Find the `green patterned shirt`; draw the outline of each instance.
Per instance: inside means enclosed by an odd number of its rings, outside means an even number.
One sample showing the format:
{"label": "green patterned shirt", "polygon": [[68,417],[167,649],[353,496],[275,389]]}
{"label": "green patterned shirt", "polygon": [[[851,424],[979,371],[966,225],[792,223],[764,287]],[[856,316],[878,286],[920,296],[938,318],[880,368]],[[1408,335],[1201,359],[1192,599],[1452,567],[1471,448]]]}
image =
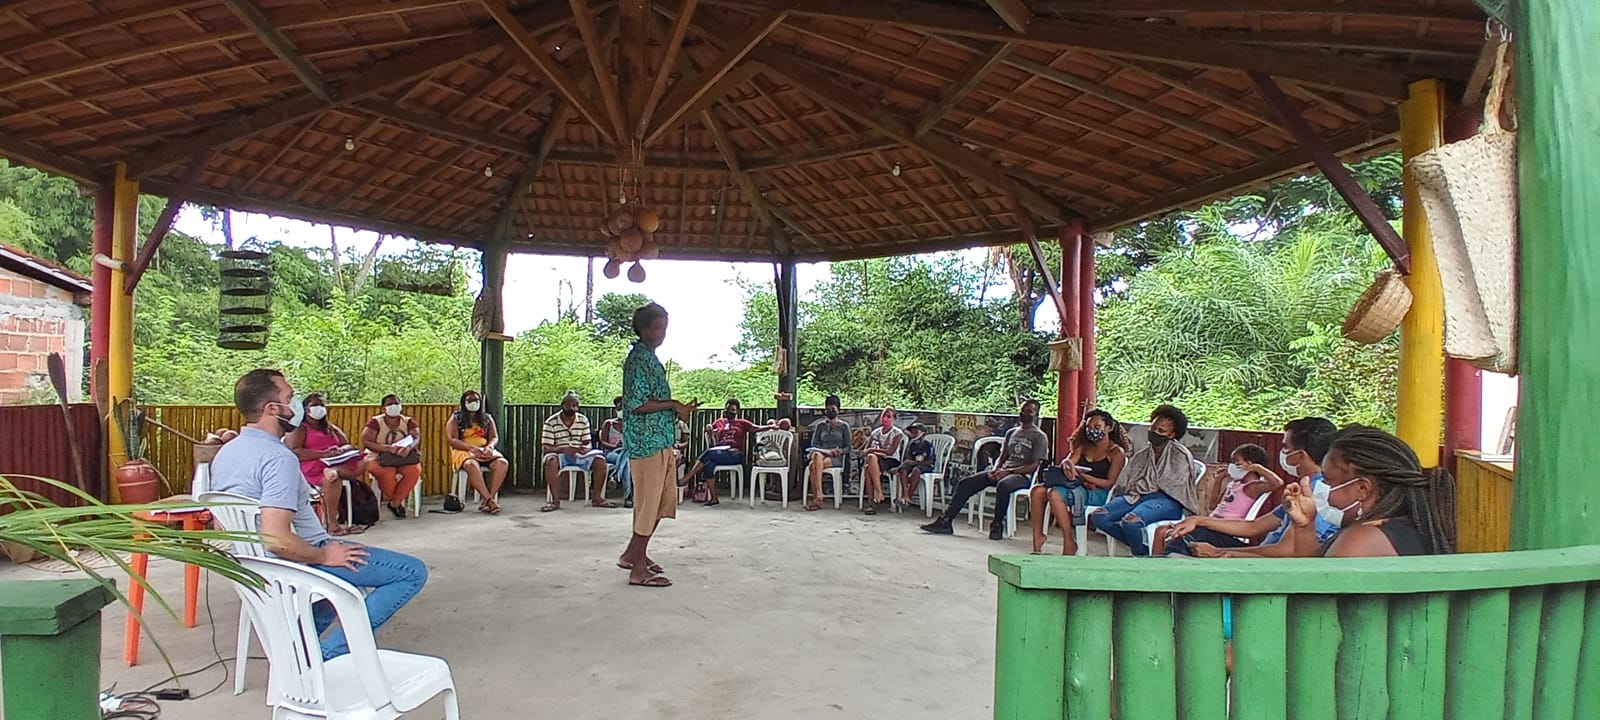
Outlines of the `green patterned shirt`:
{"label": "green patterned shirt", "polygon": [[645,414],[635,414],[634,410],[648,401],[671,399],[671,392],[664,368],[652,349],[642,342],[635,342],[624,364],[622,383],[623,391],[624,445],[629,458],[644,458],[673,447],[676,441],[676,414],[669,408]]}

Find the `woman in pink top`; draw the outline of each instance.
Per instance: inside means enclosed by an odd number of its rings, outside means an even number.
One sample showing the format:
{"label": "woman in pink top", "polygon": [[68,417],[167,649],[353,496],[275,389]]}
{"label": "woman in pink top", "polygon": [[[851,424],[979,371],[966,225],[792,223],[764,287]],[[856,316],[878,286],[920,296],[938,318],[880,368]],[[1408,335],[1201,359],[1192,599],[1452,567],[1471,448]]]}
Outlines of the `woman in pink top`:
{"label": "woman in pink top", "polygon": [[284,437],[284,445],[294,451],[300,463],[302,473],[309,484],[320,489],[324,521],[331,535],[341,535],[363,532],[359,526],[341,526],[337,521],[344,480],[364,482],[366,459],[359,454],[349,460],[334,466],[327,465],[324,460],[349,451],[351,446],[345,433],[328,420],[328,409],[322,393],[311,393],[304,400],[306,415],[302,424]]}
{"label": "woman in pink top", "polygon": [[1251,509],[1262,495],[1276,491],[1281,479],[1264,466],[1268,458],[1264,449],[1258,445],[1246,443],[1236,447],[1230,458],[1227,470],[1229,479],[1218,502],[1211,515],[1215,518],[1229,520],[1246,520]]}

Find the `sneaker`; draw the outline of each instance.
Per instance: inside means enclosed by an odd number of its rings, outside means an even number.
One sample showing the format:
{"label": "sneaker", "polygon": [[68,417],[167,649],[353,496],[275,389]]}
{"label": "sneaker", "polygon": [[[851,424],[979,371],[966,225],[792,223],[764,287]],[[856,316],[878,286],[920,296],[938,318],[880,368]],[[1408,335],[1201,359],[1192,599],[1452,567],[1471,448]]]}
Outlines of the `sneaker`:
{"label": "sneaker", "polygon": [[1000,522],[995,522],[990,525],[989,539],[996,541],[1003,540],[1004,538],[1004,527]]}
{"label": "sneaker", "polygon": [[945,535],[953,535],[953,529],[950,520],[940,517],[927,524],[920,526],[920,529],[927,533]]}

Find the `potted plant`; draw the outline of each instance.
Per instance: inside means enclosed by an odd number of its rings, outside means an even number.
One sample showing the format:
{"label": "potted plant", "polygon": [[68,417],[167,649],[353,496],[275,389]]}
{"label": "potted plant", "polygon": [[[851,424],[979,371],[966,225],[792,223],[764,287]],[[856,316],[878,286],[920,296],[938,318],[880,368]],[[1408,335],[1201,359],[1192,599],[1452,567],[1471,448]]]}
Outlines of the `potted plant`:
{"label": "potted plant", "polygon": [[146,459],[147,439],[145,432],[145,413],[130,397],[117,402],[111,417],[122,438],[126,460],[114,470],[114,478],[121,502],[132,505],[151,503],[162,497],[163,480],[157,468]]}

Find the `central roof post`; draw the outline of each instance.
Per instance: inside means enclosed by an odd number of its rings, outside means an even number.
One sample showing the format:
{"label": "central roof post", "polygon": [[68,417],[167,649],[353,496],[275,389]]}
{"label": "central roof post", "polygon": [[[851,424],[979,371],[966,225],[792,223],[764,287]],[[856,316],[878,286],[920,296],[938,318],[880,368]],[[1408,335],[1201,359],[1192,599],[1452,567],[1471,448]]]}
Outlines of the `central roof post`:
{"label": "central roof post", "polygon": [[482,250],[483,295],[488,301],[487,313],[484,319],[484,335],[481,341],[480,360],[480,380],[485,410],[491,413],[504,432],[504,322],[502,291],[508,250],[504,237],[497,233],[495,237],[485,240]]}
{"label": "central roof post", "polygon": [[779,350],[775,364],[778,375],[778,385],[776,399],[778,418],[788,418],[791,423],[798,423],[797,412],[797,382],[798,378],[797,327],[798,316],[796,264],[791,254],[780,259],[776,266],[775,289],[778,311]]}

